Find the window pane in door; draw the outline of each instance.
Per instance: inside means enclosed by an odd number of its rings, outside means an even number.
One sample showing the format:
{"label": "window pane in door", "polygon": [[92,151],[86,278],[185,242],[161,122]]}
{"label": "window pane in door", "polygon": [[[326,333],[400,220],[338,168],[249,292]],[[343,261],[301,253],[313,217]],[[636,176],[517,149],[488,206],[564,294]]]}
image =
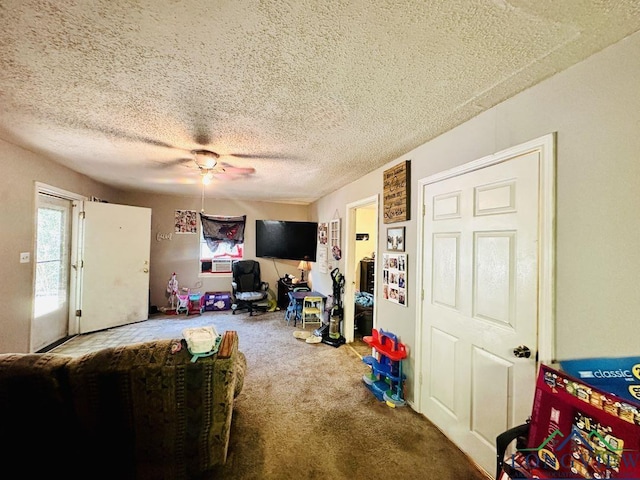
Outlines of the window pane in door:
{"label": "window pane in door", "polygon": [[35,303],[35,316],[37,317],[56,310],[66,302],[67,295],[65,230],[66,226],[65,211],[52,208],[38,208],[38,215],[36,257],[36,280]]}

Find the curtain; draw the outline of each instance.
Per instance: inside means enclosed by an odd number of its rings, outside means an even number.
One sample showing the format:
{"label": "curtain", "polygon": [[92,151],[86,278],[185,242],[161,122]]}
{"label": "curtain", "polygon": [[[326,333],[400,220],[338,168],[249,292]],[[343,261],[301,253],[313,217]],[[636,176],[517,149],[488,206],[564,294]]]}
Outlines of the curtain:
{"label": "curtain", "polygon": [[225,243],[232,247],[238,244],[244,243],[244,234],[246,219],[246,215],[234,217],[206,215],[200,212],[203,236],[210,250],[214,253],[221,243]]}

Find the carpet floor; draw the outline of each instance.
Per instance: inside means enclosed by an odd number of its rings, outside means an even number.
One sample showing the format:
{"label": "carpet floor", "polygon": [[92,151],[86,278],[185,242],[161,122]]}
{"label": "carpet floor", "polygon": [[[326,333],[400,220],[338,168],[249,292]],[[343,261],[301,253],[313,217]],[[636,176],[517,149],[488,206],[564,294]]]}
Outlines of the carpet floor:
{"label": "carpet floor", "polygon": [[200,316],[157,317],[143,322],[76,337],[55,349],[56,353],[74,354],[85,353],[87,348],[100,348],[100,337],[109,338],[112,347],[119,337],[143,341],[156,338],[182,338],[182,328],[213,324],[219,332],[237,330],[239,337],[239,348],[246,355],[248,364],[244,387],[235,402],[227,463],[215,469],[207,479],[313,479],[386,480],[391,479],[484,480],[488,478],[426,418],[408,406],[393,408],[375,398],[361,378],[371,370],[360,359],[371,352],[366,345],[343,345],[337,348],[323,343],[309,344],[293,335],[295,328],[284,321],[282,312],[259,313],[255,315],[208,312]]}

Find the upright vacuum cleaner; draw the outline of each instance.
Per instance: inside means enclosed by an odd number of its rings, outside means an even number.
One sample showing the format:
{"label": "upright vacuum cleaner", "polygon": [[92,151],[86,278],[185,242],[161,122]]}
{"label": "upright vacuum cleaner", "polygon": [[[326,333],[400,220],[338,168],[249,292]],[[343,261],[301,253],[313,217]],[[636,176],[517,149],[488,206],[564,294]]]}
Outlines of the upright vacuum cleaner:
{"label": "upright vacuum cleaner", "polygon": [[323,325],[318,333],[322,336],[322,342],[332,346],[337,347],[345,343],[345,339],[340,332],[340,327],[343,317],[342,295],[344,291],[345,277],[340,273],[337,267],[331,273],[333,284],[333,306],[330,313],[329,325]]}

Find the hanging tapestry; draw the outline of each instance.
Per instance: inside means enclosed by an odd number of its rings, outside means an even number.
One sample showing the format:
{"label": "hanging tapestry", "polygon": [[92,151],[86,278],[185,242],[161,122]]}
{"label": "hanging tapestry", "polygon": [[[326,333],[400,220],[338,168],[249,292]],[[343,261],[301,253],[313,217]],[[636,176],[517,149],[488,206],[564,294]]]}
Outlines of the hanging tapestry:
{"label": "hanging tapestry", "polygon": [[215,251],[221,243],[225,243],[230,246],[234,246],[238,244],[244,243],[244,233],[246,220],[246,216],[231,217],[207,215],[200,213],[203,236],[210,250]]}

